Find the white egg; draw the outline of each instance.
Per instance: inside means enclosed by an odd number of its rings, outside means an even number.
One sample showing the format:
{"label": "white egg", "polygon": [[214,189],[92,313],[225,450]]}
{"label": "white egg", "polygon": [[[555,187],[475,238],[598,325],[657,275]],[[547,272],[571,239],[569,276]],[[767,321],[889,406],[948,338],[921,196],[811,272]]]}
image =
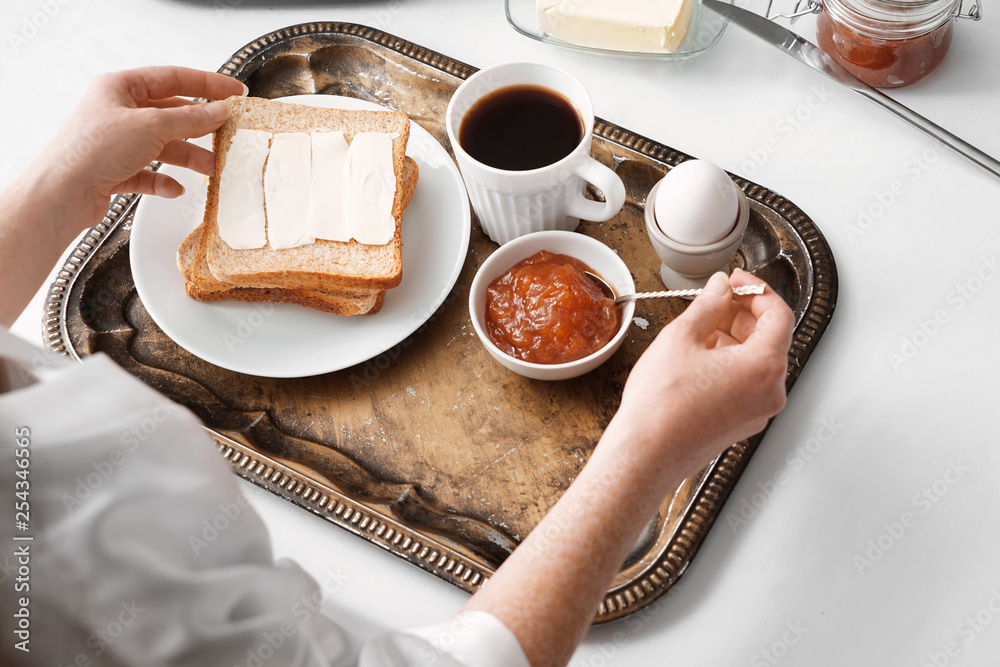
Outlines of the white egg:
{"label": "white egg", "polygon": [[694,246],[706,246],[722,240],[732,231],[736,224],[739,208],[736,186],[726,172],[712,163],[699,160],[688,160],[670,170],[660,183],[653,205],[657,225],[664,234],[678,243]]}

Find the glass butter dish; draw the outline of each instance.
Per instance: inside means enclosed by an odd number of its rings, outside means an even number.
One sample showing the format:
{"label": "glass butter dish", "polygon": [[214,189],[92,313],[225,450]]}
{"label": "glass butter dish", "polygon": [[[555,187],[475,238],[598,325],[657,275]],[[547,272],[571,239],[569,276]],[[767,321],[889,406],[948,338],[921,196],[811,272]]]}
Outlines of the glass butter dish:
{"label": "glass butter dish", "polygon": [[508,22],[519,33],[541,42],[583,51],[620,56],[631,56],[679,60],[693,57],[709,49],[719,40],[725,29],[728,22],[720,16],[704,9],[700,0],[691,0],[691,15],[685,35],[677,48],[670,52],[595,47],[582,45],[563,40],[546,32],[540,27],[536,11],[537,0],[505,0],[505,9]]}

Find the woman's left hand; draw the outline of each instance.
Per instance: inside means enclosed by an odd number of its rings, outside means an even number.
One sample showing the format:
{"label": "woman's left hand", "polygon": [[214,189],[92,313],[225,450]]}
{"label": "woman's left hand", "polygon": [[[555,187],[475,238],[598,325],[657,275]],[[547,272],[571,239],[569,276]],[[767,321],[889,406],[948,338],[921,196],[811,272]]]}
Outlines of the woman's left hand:
{"label": "woman's left hand", "polygon": [[185,141],[212,132],[223,123],[228,113],[228,106],[222,101],[197,103],[187,98],[198,97],[216,100],[247,93],[242,82],[221,74],[179,67],[149,67],[106,74],[95,79],[69,121],[50,144],[36,166],[48,171],[48,176],[58,180],[75,201],[87,206],[85,218],[94,224],[104,215],[110,198],[117,193],[132,192],[174,198],[183,194],[183,187],[170,176],[145,169],[150,162],[157,161],[188,168],[203,174],[211,174],[215,164],[212,152]]}

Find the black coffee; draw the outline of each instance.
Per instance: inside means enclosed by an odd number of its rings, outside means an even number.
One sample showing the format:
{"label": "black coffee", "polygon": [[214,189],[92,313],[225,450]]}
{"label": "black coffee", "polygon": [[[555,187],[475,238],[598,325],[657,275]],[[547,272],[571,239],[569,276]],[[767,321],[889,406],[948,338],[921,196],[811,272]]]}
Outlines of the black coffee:
{"label": "black coffee", "polygon": [[539,168],[559,161],[573,151],[584,137],[584,128],[579,114],[571,102],[552,90],[535,85],[517,85],[498,89],[477,100],[462,119],[458,140],[466,152],[480,162],[498,169],[517,171]]}

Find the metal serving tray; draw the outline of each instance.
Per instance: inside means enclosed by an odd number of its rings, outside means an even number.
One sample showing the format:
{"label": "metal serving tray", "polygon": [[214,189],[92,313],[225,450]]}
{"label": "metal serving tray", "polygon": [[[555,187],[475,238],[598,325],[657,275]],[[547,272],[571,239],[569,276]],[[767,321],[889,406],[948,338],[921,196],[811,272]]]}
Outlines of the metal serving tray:
{"label": "metal serving tray", "polygon": [[[536,382],[509,373],[490,358],[472,332],[466,305],[472,276],[495,247],[474,221],[467,260],[454,290],[426,325],[393,349],[360,365],[312,378],[270,379],[232,373],[198,359],[175,344],[151,320],[135,291],[129,260],[130,219],[138,197],[118,196],[105,218],[73,250],[49,293],[42,329],[52,349],[80,358],[102,351],[141,380],[197,413],[235,473],[465,590],[474,592],[532,529],[579,472],[616,409],[627,372],[658,331],[685,307],[672,299],[639,302],[628,339],[610,361],[586,377],[559,383]],[[475,68],[381,31],[355,24],[311,23],[289,27],[260,37],[239,50],[220,70],[248,83],[252,95],[268,98],[313,92],[359,97],[405,112],[449,149],[443,118],[451,94]],[[788,387],[792,386],[832,317],[837,294],[837,274],[830,248],[816,226],[796,205],[763,187],[736,177],[752,205],[748,234],[733,264],[755,272],[774,286],[794,309],[798,322],[789,356]],[[671,588],[691,561],[763,435],[732,445],[731,449],[667,497],[601,603],[596,622],[607,622],[637,611]],[[616,248],[634,272],[638,290],[659,289],[658,262],[644,231],[643,210],[647,193],[669,168],[690,157],[602,120],[596,121],[593,156],[616,170],[626,184],[628,200],[620,215],[605,224],[585,223],[578,230]]]}

